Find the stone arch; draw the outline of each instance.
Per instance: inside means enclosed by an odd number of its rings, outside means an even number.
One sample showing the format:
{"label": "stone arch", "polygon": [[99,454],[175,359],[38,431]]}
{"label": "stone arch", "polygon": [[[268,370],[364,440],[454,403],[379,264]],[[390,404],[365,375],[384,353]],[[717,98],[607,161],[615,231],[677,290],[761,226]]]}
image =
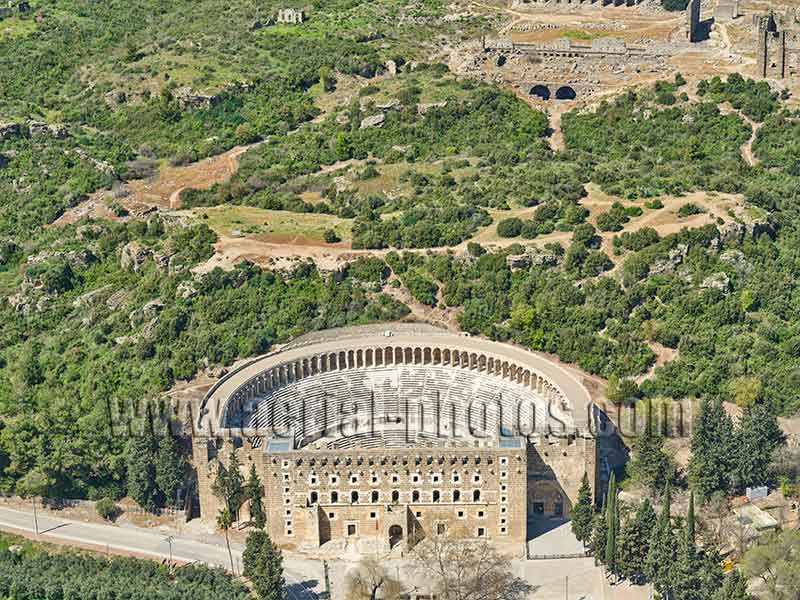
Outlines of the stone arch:
{"label": "stone arch", "polygon": [[395,355],[394,364],[403,364],[404,360],[403,349],[400,347],[395,347],[395,351],[394,349]]}
{"label": "stone arch", "polygon": [[549,100],[551,96],[551,92],[549,88],[545,85],[541,84],[537,84],[532,87],[529,93],[531,96],[535,96],[545,101]]}
{"label": "stone arch", "polygon": [[558,100],[573,100],[578,96],[574,88],[568,85],[565,85],[558,88],[554,97]]}
{"label": "stone arch", "polygon": [[389,548],[391,549],[397,546],[402,541],[403,537],[403,528],[399,525],[395,524],[390,527],[388,532],[389,542]]}
{"label": "stone arch", "polygon": [[414,362],[414,353],[412,349],[413,348],[406,348],[404,349],[404,353],[403,360],[404,364],[413,364]]}
{"label": "stone arch", "polygon": [[424,364],[431,364],[432,362],[432,349],[429,347],[425,347],[423,350],[423,360]]}
{"label": "stone arch", "polygon": [[423,352],[421,348],[417,347],[416,346],[413,350],[413,364],[421,364],[423,361]]}
{"label": "stone arch", "polygon": [[442,364],[442,351],[438,348],[434,348],[432,352],[433,359],[433,363],[439,365],[437,364]]}

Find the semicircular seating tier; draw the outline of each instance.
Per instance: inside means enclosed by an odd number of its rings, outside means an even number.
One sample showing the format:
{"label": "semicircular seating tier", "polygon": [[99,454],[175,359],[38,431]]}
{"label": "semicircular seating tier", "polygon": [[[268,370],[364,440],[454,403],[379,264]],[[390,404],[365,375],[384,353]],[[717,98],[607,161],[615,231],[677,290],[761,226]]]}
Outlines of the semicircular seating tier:
{"label": "semicircular seating tier", "polygon": [[304,336],[279,351],[258,358],[231,372],[213,387],[204,399],[198,428],[210,431],[244,430],[255,435],[289,438],[296,449],[311,444],[318,448],[385,447],[456,445],[479,445],[501,437],[588,430],[591,400],[587,391],[577,378],[553,361],[514,346],[445,332],[425,325],[392,325],[344,328]]}

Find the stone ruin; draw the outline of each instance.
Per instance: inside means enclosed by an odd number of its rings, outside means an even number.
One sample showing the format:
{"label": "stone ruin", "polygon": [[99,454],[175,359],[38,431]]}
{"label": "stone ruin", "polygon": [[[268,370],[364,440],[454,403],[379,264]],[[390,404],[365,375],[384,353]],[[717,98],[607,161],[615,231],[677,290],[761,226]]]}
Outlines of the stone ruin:
{"label": "stone ruin", "polygon": [[613,5],[614,6],[637,6],[644,0],[512,0],[512,9],[518,9],[536,6],[550,6],[558,4],[562,4],[570,6],[601,7]]}
{"label": "stone ruin", "polygon": [[752,25],[755,32],[758,74],[763,78],[780,79],[794,75],[800,71],[800,26],[798,22],[796,9],[790,8],[783,14],[770,13],[765,15],[753,15]]}
{"label": "stone ruin", "polygon": [[305,15],[304,11],[291,8],[287,8],[278,10],[276,21],[277,23],[282,24],[298,25],[303,23],[305,19]]}
{"label": "stone ruin", "polygon": [[739,11],[739,4],[738,0],[721,0],[714,10],[714,23],[724,23],[732,21],[736,19],[740,16]]}

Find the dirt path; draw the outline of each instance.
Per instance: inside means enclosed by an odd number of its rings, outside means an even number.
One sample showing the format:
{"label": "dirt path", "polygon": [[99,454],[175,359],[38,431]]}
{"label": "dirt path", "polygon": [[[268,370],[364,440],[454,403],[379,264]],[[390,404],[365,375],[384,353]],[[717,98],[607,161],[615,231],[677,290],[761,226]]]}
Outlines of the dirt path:
{"label": "dirt path", "polygon": [[757,165],[759,161],[755,156],[752,149],[753,143],[755,142],[758,132],[763,125],[763,123],[757,123],[748,117],[741,115],[751,126],[752,132],[750,138],[741,146],[740,151],[744,160],[746,161],[749,166],[753,167]]}
{"label": "dirt path", "polygon": [[[461,332],[457,320],[457,316],[461,311],[461,309],[452,309],[433,307],[423,304],[412,297],[410,293],[403,287],[394,287],[391,285],[385,285],[383,292],[408,306],[411,311],[411,315],[414,319],[439,325],[453,332]],[[439,305],[442,305],[441,289],[438,294]],[[398,278],[392,277],[389,281]]]}
{"label": "dirt path", "polygon": [[555,152],[560,152],[566,150],[563,134],[561,127],[561,118],[564,110],[556,108],[548,111],[549,129],[550,127],[551,133],[549,139],[551,149]]}
{"label": "dirt path", "polygon": [[730,103],[726,102],[719,105],[720,112],[724,114],[734,114],[751,126],[751,134],[748,140],[741,145],[740,149],[740,153],[743,159],[749,166],[753,167],[757,165],[759,161],[755,156],[752,149],[753,143],[755,142],[758,132],[763,125],[763,122],[759,123],[754,120],[733,107]]}

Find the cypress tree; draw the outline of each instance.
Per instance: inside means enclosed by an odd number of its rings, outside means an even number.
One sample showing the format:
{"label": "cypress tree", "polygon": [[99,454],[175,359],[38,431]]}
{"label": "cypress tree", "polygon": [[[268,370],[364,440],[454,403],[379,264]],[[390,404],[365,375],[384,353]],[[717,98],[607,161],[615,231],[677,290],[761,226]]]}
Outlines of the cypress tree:
{"label": "cypress tree", "polygon": [[693,546],[695,543],[695,518],[694,497],[694,493],[690,491],[687,519],[687,538]]}
{"label": "cypress tree", "polygon": [[571,517],[571,525],[572,531],[576,538],[585,545],[590,541],[592,534],[592,524],[594,513],[592,502],[591,489],[587,474],[584,473],[576,504],[573,507]]}
{"label": "cypress tree", "polygon": [[648,551],[657,520],[656,514],[649,499],[644,499],[640,504],[634,516],[627,521],[621,528],[617,544],[618,548],[617,566],[620,573],[634,582],[641,582],[645,575],[645,565]]}
{"label": "cypress tree", "polygon": [[596,561],[601,563],[604,562],[607,533],[607,526],[606,522],[605,511],[603,510],[596,514],[593,520],[591,544],[591,549]]}
{"label": "cypress tree", "polygon": [[754,600],[747,590],[747,582],[744,576],[737,570],[735,570],[725,578],[724,582],[720,588],[716,590],[712,597],[712,600]]}
{"label": "cypress tree", "polygon": [[646,401],[646,420],[644,432],[635,441],[633,445],[633,457],[630,464],[630,470],[633,478],[645,486],[653,496],[662,489],[667,479],[673,478],[674,466],[669,456],[663,450],[664,438],[654,426],[652,416],[652,408],[651,401]]}
{"label": "cypress tree", "polygon": [[735,435],[735,461],[733,478],[735,488],[741,492],[747,487],[770,484],[769,467],[774,450],[785,443],[785,437],[778,424],[776,416],[770,403],[764,402],[758,402],[746,406],[739,423],[739,428]]}
{"label": "cypress tree", "polygon": [[703,498],[707,498],[717,491],[728,491],[732,488],[733,469],[736,454],[732,453],[734,440],[732,421],[725,412],[720,401],[711,402],[705,398],[701,404],[699,416],[694,420],[691,448],[692,453],[689,464],[689,478],[691,487]]}
{"label": "cypress tree", "polygon": [[248,480],[246,486],[246,495],[249,501],[250,516],[252,521],[257,529],[263,529],[266,523],[266,516],[263,505],[261,482],[256,471],[255,464],[251,464]]}
{"label": "cypress tree", "polygon": [[177,500],[178,491],[186,478],[187,465],[178,441],[172,435],[168,429],[165,434],[158,439],[158,447],[155,454],[155,480],[162,502],[173,505]]}
{"label": "cypress tree", "polygon": [[156,473],[155,462],[156,444],[152,429],[145,424],[142,434],[134,436],[127,445],[127,487],[128,495],[147,511],[153,512],[157,508],[160,494],[156,482]]}
{"label": "cypress tree", "polygon": [[282,560],[282,554],[274,545],[266,532],[262,530],[254,530],[247,537],[245,550],[243,554],[243,574],[252,582],[254,591],[260,600],[284,600],[285,596]]}
{"label": "cypress tree", "polygon": [[613,470],[609,482],[607,498],[605,510],[605,518],[607,531],[604,561],[610,573],[616,573],[616,548],[617,536],[619,529],[619,524],[617,504],[616,476]]}
{"label": "cypress tree", "polygon": [[645,574],[662,596],[671,593],[671,570],[677,555],[677,544],[671,522],[671,500],[669,482],[665,486],[662,502],[662,508],[654,529],[645,565]]}

